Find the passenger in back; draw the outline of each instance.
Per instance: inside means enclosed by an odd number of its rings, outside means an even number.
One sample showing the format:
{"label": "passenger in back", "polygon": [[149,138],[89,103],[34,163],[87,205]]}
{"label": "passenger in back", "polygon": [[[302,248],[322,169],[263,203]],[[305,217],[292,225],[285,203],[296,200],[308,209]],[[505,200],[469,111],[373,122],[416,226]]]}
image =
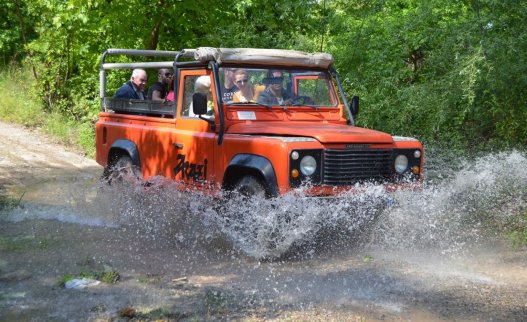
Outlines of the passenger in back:
{"label": "passenger in back", "polygon": [[145,70],[141,69],[134,69],[131,77],[129,81],[121,86],[115,93],[114,98],[127,99],[136,99],[143,100],[147,98],[144,92],[144,89],[148,78]]}
{"label": "passenger in back", "polygon": [[224,76],[223,86],[221,87],[221,91],[222,99],[223,103],[228,103],[233,101],[233,96],[234,94],[238,89],[234,82],[234,70],[235,69],[226,67],[227,68],[223,68]]}
{"label": "passenger in back", "polygon": [[148,96],[147,94],[149,100],[158,101],[163,101],[165,100],[172,81],[173,81],[173,74],[171,70],[163,68],[164,69],[159,69],[158,74],[158,81],[151,86],[148,91]]}

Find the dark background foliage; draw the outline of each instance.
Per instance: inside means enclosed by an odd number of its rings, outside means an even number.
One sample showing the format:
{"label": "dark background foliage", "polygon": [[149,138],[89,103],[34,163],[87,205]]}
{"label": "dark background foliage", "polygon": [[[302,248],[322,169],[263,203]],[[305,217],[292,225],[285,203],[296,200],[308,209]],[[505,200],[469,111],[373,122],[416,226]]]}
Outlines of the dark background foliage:
{"label": "dark background foliage", "polygon": [[427,1],[405,0],[309,0],[286,1],[242,0],[235,2],[223,0],[181,1],[158,0],[149,2],[136,0],[4,0],[0,10],[0,63],[5,67],[14,62],[30,67],[38,95],[48,112],[57,112],[83,122],[94,122],[98,111],[98,71],[100,55],[106,48],[121,48],[177,50],[202,46],[234,47],[285,48],[312,52],[321,51],[331,52],[348,96],[361,95],[359,125],[392,133],[418,137],[426,142],[441,142],[462,148],[504,148],[524,146],[527,142],[527,2],[519,0],[433,0]]}

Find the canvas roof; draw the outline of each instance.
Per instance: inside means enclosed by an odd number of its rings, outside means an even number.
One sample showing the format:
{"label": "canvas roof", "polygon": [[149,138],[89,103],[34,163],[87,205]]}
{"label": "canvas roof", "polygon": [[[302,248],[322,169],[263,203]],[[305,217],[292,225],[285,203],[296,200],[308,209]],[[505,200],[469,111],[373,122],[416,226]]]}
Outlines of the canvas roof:
{"label": "canvas roof", "polygon": [[327,69],[333,62],[333,58],[331,54],[325,53],[307,53],[299,51],[278,49],[235,48],[222,48],[200,47],[196,49],[184,49],[183,54],[188,57],[192,57],[198,61],[207,61],[214,60],[221,64],[230,63],[238,63],[260,65],[271,65],[293,67],[314,67]]}

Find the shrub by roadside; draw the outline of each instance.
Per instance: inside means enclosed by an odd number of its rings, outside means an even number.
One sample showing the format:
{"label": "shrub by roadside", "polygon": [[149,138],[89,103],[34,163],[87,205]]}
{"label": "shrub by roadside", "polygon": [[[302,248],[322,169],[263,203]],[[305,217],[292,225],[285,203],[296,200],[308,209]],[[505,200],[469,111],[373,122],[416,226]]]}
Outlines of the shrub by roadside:
{"label": "shrub by roadside", "polygon": [[30,128],[37,128],[44,133],[49,135],[66,145],[81,151],[86,155],[93,158],[95,154],[95,137],[93,121],[89,120],[83,121],[76,120],[71,117],[52,111],[47,111],[44,106],[35,93],[35,80],[28,68],[24,69],[17,66],[10,66],[0,71],[0,119],[9,122],[21,124]]}

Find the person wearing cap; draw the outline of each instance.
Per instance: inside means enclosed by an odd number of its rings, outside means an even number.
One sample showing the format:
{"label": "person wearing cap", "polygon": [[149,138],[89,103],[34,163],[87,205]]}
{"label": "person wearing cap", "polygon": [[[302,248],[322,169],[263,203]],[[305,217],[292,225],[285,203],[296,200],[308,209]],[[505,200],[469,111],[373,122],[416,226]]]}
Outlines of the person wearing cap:
{"label": "person wearing cap", "polygon": [[265,81],[267,85],[266,89],[258,96],[257,103],[268,106],[279,105],[286,105],[291,103],[291,97],[287,92],[282,86],[284,78],[282,70],[272,70],[269,74]]}

